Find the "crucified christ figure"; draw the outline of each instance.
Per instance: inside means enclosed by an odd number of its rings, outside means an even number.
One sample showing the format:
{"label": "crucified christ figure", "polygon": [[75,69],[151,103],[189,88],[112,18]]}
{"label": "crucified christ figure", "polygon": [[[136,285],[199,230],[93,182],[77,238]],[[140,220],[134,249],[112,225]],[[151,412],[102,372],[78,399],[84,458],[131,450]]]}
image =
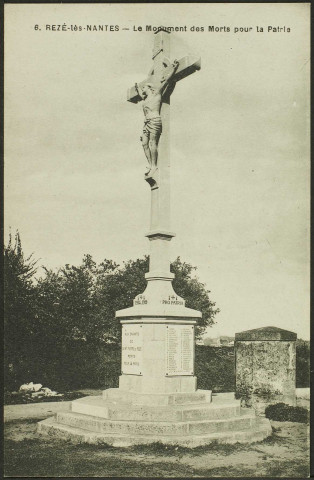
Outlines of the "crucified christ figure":
{"label": "crucified christ figure", "polygon": [[138,94],[143,100],[143,110],[145,118],[144,121],[143,134],[140,138],[149,166],[148,170],[145,175],[153,175],[157,167],[158,151],[158,145],[162,129],[162,123],[160,114],[162,102],[162,97],[166,92],[170,81],[178,67],[179,62],[175,59],[167,76],[163,76],[158,86],[155,86],[150,83],[147,83],[141,88],[141,93],[136,82],[135,87]]}

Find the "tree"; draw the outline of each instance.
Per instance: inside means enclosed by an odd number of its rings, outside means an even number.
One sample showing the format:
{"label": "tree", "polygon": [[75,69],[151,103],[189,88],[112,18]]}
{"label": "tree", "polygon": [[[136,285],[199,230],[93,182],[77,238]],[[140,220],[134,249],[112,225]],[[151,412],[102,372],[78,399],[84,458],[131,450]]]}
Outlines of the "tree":
{"label": "tree", "polygon": [[176,293],[185,299],[187,307],[202,311],[202,318],[198,320],[198,323],[195,329],[195,338],[199,340],[207,328],[215,323],[214,319],[216,315],[220,310],[215,307],[215,302],[211,301],[209,296],[210,292],[206,287],[204,283],[200,282],[198,278],[192,274],[198,269],[183,261],[178,257],[171,265],[171,271],[175,274],[175,278],[173,281],[173,286]]}
{"label": "tree", "polygon": [[[77,267],[69,264],[55,272],[45,269],[45,276],[38,281],[38,301],[40,322],[44,325],[51,338],[59,344],[66,344],[73,341],[86,341],[90,343],[99,343],[105,339],[112,328],[114,315],[111,315],[112,305],[115,299],[110,300],[114,283],[114,278],[112,274],[118,267],[115,263],[106,260],[97,266],[90,255],[84,255],[82,264]],[[112,282],[111,288],[108,293],[108,285]]]}
{"label": "tree", "polygon": [[144,275],[148,270],[148,257],[145,258],[124,262],[122,266],[111,263],[109,265],[107,260],[101,264],[98,275],[97,291],[98,321],[98,325],[102,329],[98,332],[103,336],[104,332],[108,339],[113,342],[120,342],[121,338],[121,327],[119,322],[115,317],[115,311],[132,306],[134,297],[145,290],[146,282]]}
{"label": "tree", "polygon": [[95,308],[93,300],[95,279],[95,274],[96,264],[92,261],[91,257],[87,255],[83,259],[82,263],[79,267],[67,265],[55,273],[51,270],[45,269],[45,277],[41,278],[38,282],[37,290],[38,294],[38,309],[39,321],[46,331],[52,341],[57,342],[57,347],[60,343],[65,344],[69,341],[77,339],[86,341],[86,337],[89,327],[92,322],[92,318],[95,313]]}
{"label": "tree", "polygon": [[[40,332],[41,340],[45,337],[55,344],[64,344],[69,341],[78,340],[96,344],[103,342],[119,343],[121,336],[121,327],[115,316],[115,311],[132,306],[134,297],[145,290],[146,286],[145,274],[149,268],[149,260],[147,256],[141,259],[127,261],[121,266],[110,260],[105,260],[98,265],[93,260],[90,255],[85,255],[82,262],[78,267],[67,265],[56,272],[45,269],[45,276],[38,281],[37,288],[37,307],[38,327],[36,331]],[[178,258],[171,264],[171,269],[175,275],[173,286],[176,293],[184,298],[187,306],[202,311],[202,317],[198,322],[196,329],[196,338],[200,337],[207,327],[214,323],[214,318],[219,310],[215,308],[215,303],[210,300],[209,291],[193,274],[197,268],[183,262]]]}
{"label": "tree", "polygon": [[[105,367],[103,363],[104,345],[121,343],[121,324],[115,317],[115,311],[132,306],[133,298],[146,289],[145,273],[149,270],[149,257],[126,261],[121,266],[110,260],[105,260],[97,265],[90,255],[85,255],[80,265],[76,266],[67,264],[56,271],[43,267],[43,276],[35,280],[36,264],[31,255],[26,258],[23,253],[19,234],[17,232],[14,246],[10,235],[9,243],[4,252],[5,274],[5,344],[7,371],[9,378],[12,365],[19,374],[11,375],[18,387],[21,383],[34,380],[55,388],[62,380],[66,386],[75,381],[79,384],[87,377],[93,382],[96,369],[99,384]],[[178,259],[170,265],[175,277],[173,284],[175,292],[186,300],[186,306],[202,311],[202,316],[196,328],[196,338],[199,338],[206,328],[214,323],[214,318],[219,310],[215,308],[215,303],[209,299],[209,290],[193,275],[196,268]],[[112,372],[120,367],[116,361],[111,367]]]}
{"label": "tree", "polygon": [[[9,335],[13,336],[12,324],[19,330],[31,327],[28,331],[27,338],[31,337],[45,349],[50,345],[58,346],[76,340],[86,341],[95,344],[103,342],[120,343],[121,327],[115,316],[116,311],[131,306],[135,296],[143,292],[146,287],[145,273],[149,270],[149,260],[147,256],[141,259],[127,261],[121,266],[110,260],[105,260],[97,265],[90,255],[85,255],[80,266],[67,265],[55,272],[44,268],[44,276],[38,280],[36,286],[32,280],[35,262],[30,262],[31,257],[24,259],[19,236],[13,249],[11,245],[11,238],[8,246],[5,250],[6,272],[7,309],[6,318],[11,325]],[[210,292],[193,274],[196,268],[178,258],[171,265],[171,269],[175,276],[173,286],[176,293],[185,299],[186,306],[201,311],[202,315],[196,328],[196,338],[200,337],[207,327],[214,323],[214,318],[218,311],[209,297]],[[20,313],[14,317],[14,321],[10,320],[15,310]]]}
{"label": "tree", "polygon": [[19,232],[17,232],[14,239],[14,245],[10,232],[8,245],[4,249],[4,334],[5,375],[13,376],[18,364],[23,361],[23,356],[26,355],[27,350],[32,348],[32,342],[36,326],[36,289],[33,281],[36,270],[36,262],[32,258],[33,254],[25,258],[22,248]]}

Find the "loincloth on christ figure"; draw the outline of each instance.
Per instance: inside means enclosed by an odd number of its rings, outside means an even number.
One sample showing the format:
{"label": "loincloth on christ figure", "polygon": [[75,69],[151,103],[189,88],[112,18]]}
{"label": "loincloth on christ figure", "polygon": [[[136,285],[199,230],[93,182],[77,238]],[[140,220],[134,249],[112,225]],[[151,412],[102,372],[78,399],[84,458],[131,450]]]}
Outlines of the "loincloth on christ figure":
{"label": "loincloth on christ figure", "polygon": [[146,118],[144,122],[143,133],[144,135],[148,137],[152,134],[157,136],[161,134],[162,130],[162,123],[160,115],[152,118]]}

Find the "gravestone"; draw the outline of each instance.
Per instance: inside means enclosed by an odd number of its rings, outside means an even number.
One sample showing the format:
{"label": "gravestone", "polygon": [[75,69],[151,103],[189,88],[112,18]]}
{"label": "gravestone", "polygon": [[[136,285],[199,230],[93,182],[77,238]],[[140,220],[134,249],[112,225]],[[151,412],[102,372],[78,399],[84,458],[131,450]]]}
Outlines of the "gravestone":
{"label": "gravestone", "polygon": [[259,413],[264,413],[266,406],[268,405],[282,402],[294,406],[296,405],[296,333],[285,330],[275,327],[265,327],[236,333],[235,338],[236,392],[237,397],[241,397],[247,406],[252,406]]}
{"label": "gravestone", "polygon": [[150,229],[147,234],[150,244],[150,257],[149,270],[146,274],[147,286],[144,292],[136,296],[131,307],[116,312],[116,317],[122,325],[122,361],[119,388],[103,390],[103,396],[87,397],[73,401],[70,412],[59,412],[56,417],[40,422],[38,428],[41,433],[57,435],[74,441],[109,444],[115,446],[125,446],[158,442],[193,447],[210,443],[214,441],[229,443],[262,440],[271,433],[269,420],[256,417],[255,412],[249,409],[241,409],[240,401],[235,399],[233,393],[213,395],[211,391],[197,389],[197,380],[194,373],[195,326],[202,313],[186,307],[184,299],[177,295],[172,286],[174,276],[170,271],[170,242],[174,236],[170,224],[170,98],[177,82],[200,69],[200,58],[188,56],[176,61],[170,62],[170,33],[161,26],[154,35],[153,64],[146,80],[128,90],[128,101],[135,103],[143,100],[144,124],[142,139],[143,148],[149,166],[144,178],[151,190],[151,214]]}

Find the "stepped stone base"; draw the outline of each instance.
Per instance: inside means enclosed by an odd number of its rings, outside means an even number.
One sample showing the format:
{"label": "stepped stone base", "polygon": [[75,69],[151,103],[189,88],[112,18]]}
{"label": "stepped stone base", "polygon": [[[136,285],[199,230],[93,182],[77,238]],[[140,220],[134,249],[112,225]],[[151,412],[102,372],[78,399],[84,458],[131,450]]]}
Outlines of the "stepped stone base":
{"label": "stepped stone base", "polygon": [[78,443],[107,444],[118,447],[158,442],[171,445],[178,445],[192,448],[214,442],[227,443],[238,443],[253,442],[262,440],[271,434],[270,420],[256,416],[254,410],[240,407],[240,400],[235,400],[233,394],[220,394],[212,396],[210,391],[198,390],[194,393],[152,394],[139,394],[121,391],[120,389],[108,389],[103,392],[103,396],[87,397],[73,401],[70,412],[58,412],[56,416],[39,422],[38,429],[39,433],[57,436]]}

